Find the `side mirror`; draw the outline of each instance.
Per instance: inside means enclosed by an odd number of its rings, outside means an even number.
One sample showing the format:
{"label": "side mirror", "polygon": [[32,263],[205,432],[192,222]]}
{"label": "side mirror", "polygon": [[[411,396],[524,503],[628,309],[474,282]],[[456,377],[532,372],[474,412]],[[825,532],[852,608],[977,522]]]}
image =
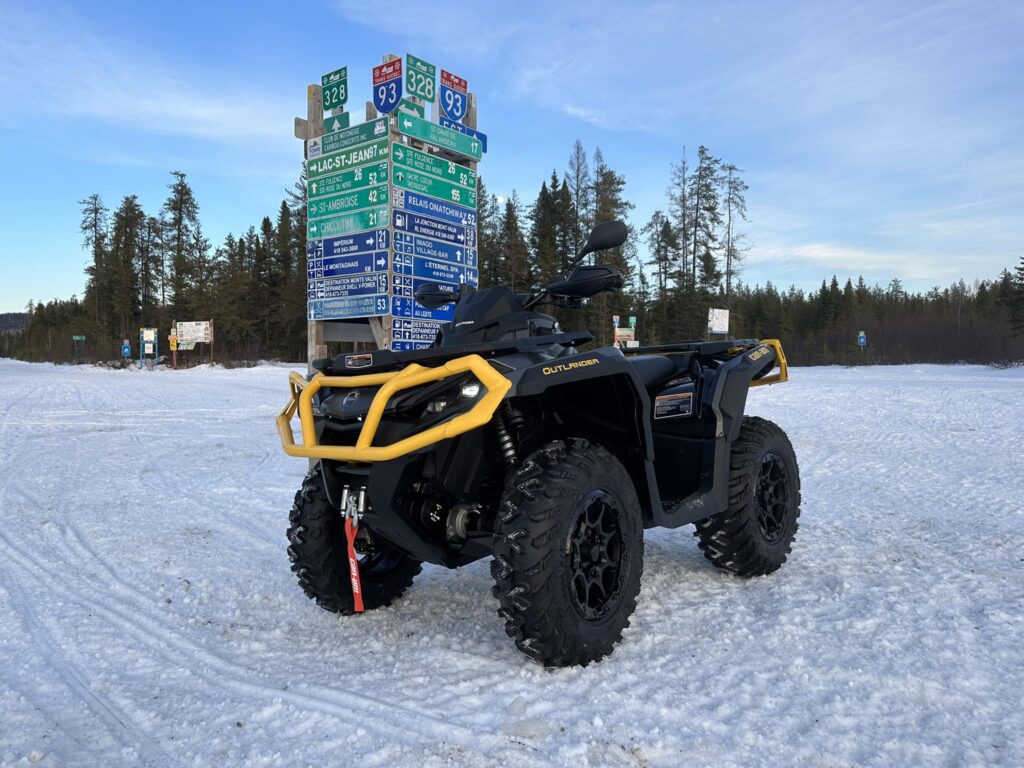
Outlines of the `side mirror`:
{"label": "side mirror", "polygon": [[604,291],[614,290],[623,287],[623,279],[621,274],[605,266],[589,266],[578,266],[564,279],[551,283],[546,290],[549,294],[563,298],[578,299],[587,298]]}
{"label": "side mirror", "polygon": [[431,310],[435,310],[447,304],[455,302],[459,299],[459,294],[451,291],[442,285],[437,283],[428,282],[420,285],[416,290],[414,296],[415,301],[422,306]]}
{"label": "side mirror", "polygon": [[625,242],[628,236],[628,231],[624,223],[620,221],[600,222],[591,232],[585,245],[580,254],[581,258],[590,253],[620,246]]}

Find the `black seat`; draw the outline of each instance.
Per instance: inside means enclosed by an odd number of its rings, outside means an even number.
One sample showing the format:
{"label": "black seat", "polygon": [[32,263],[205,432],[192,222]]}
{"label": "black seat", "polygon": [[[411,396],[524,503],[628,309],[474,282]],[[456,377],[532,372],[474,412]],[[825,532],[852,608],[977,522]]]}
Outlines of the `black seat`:
{"label": "black seat", "polygon": [[639,355],[626,358],[634,367],[646,387],[650,388],[669,378],[676,370],[676,365],[669,357],[662,355]]}

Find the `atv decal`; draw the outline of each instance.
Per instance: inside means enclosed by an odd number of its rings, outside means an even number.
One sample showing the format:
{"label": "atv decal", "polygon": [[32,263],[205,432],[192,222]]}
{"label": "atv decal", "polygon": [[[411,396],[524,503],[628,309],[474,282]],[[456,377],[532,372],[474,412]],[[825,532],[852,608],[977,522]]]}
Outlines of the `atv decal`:
{"label": "atv decal", "polygon": [[693,393],[688,392],[659,396],[655,398],[654,419],[670,418],[688,416],[692,415],[693,409]]}
{"label": "atv decal", "polygon": [[567,372],[575,369],[587,367],[600,364],[600,360],[596,358],[570,362],[553,366],[544,367],[542,370],[543,376]]}

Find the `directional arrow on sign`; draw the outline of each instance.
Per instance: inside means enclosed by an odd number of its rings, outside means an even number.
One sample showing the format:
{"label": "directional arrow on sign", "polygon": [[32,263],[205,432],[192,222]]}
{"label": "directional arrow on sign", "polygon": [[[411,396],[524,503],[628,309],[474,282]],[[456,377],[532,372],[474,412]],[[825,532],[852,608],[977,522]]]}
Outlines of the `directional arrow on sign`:
{"label": "directional arrow on sign", "polygon": [[318,231],[318,227],[316,223],[311,224],[311,230],[314,234]]}
{"label": "directional arrow on sign", "polygon": [[404,178],[404,174],[400,171],[396,171],[396,177],[397,181],[401,182]]}
{"label": "directional arrow on sign", "polygon": [[403,127],[407,128],[411,128],[413,124],[410,120],[406,119],[403,119]]}
{"label": "directional arrow on sign", "polygon": [[317,193],[317,189],[318,185],[316,181],[313,181],[311,185],[311,190],[314,195]]}
{"label": "directional arrow on sign", "polygon": [[386,260],[382,257],[378,257],[376,261],[376,265],[382,268],[387,265],[386,264]]}

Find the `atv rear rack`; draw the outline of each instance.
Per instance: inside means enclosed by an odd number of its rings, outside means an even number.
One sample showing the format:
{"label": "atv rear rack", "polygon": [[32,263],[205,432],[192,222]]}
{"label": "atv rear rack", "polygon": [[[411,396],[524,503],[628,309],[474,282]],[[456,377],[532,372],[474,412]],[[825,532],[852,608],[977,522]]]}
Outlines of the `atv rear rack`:
{"label": "atv rear rack", "polygon": [[758,347],[767,346],[775,353],[775,362],[779,369],[777,373],[762,376],[751,381],[750,386],[768,385],[788,381],[788,363],[780,341],[776,339],[766,339],[762,340],[736,340],[701,342],[690,342],[650,345],[622,349],[623,355],[654,354],[693,353],[698,355],[716,358],[731,358],[743,353],[755,354]]}
{"label": "atv rear rack", "polygon": [[[375,462],[392,460],[487,424],[511,386],[511,381],[500,374],[479,355],[472,354],[461,357],[432,368],[411,364],[399,371],[349,376],[327,376],[319,372],[309,380],[294,371],[289,378],[291,397],[275,421],[284,451],[291,456],[359,463]],[[473,374],[486,391],[472,409],[440,424],[386,446],[374,446],[373,442],[387,403],[397,392],[467,372]],[[380,386],[374,396],[354,446],[321,445],[317,442],[312,401],[315,394],[324,387],[342,387],[351,388]],[[301,423],[302,445],[295,444],[291,422],[297,412]]]}

